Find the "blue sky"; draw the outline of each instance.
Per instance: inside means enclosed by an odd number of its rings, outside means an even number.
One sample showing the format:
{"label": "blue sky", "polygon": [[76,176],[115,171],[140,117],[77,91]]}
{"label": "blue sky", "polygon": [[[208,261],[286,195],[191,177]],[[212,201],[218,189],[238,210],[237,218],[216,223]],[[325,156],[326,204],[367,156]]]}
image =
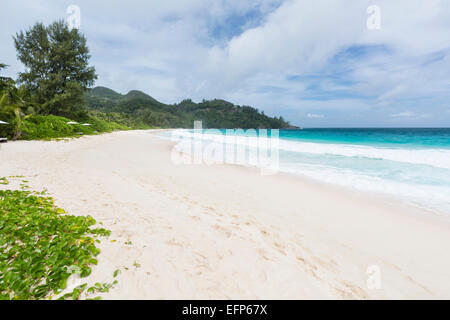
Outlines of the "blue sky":
{"label": "blue sky", "polygon": [[[133,89],[139,89],[166,103],[174,103],[188,97],[194,100],[221,98],[242,105],[251,105],[271,115],[282,116],[297,125],[304,127],[383,127],[450,126],[450,0],[374,0],[370,1],[322,0],[223,0],[103,1],[8,0],[2,4],[2,11],[8,12],[0,22],[0,61],[11,66],[4,73],[15,78],[23,68],[16,58],[11,35],[39,21],[46,23],[69,17],[66,11],[69,5],[78,5],[81,11],[81,31],[86,35],[92,56],[91,61],[100,77],[96,83],[123,93]],[[366,12],[369,5],[377,5],[380,9],[380,29],[369,30],[366,24],[371,15]]]}

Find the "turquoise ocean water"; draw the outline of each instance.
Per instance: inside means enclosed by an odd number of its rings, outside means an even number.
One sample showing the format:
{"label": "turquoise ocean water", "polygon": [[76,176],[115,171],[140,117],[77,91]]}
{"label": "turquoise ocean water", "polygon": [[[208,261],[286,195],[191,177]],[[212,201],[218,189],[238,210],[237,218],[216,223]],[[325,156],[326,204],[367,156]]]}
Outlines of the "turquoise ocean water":
{"label": "turquoise ocean water", "polygon": [[[442,213],[450,214],[450,128],[411,128],[365,129],[313,129],[279,130],[279,171],[306,176],[313,179],[336,185],[340,185],[360,190],[381,193],[396,197],[413,204]],[[204,130],[201,139],[209,141],[226,130],[212,131]],[[245,138],[247,142],[258,134],[253,131],[233,133],[241,138]],[[193,130],[186,130],[187,135],[191,134]]]}

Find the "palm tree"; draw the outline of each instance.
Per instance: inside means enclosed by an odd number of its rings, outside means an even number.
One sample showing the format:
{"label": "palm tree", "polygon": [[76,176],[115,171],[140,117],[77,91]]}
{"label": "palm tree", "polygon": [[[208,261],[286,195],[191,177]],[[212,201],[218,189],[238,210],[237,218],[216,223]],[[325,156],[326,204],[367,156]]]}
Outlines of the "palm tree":
{"label": "palm tree", "polygon": [[[3,83],[3,87],[0,90],[0,116],[3,117],[10,122],[13,127],[12,134],[12,139],[15,140],[21,137],[22,132],[23,120],[24,120],[32,115],[30,114],[26,116],[23,111],[27,108],[27,104],[26,99],[27,93],[24,87],[17,88],[12,80],[8,80],[7,82]],[[33,109],[30,105],[28,108],[31,109],[31,113]]]}
{"label": "palm tree", "polygon": [[0,115],[4,116],[9,120],[8,122],[13,126],[12,135],[12,140],[16,140],[20,138],[22,131],[23,121],[28,118],[32,116],[32,114],[25,115],[22,110],[25,106],[25,101],[21,98],[17,101],[13,101],[7,92],[3,91],[0,95]]}
{"label": "palm tree", "polygon": [[[2,90],[6,88],[13,80],[12,79],[8,77],[4,77],[0,76],[0,90]],[[1,71],[1,70],[6,68],[8,65],[1,63],[0,64],[0,73]]]}

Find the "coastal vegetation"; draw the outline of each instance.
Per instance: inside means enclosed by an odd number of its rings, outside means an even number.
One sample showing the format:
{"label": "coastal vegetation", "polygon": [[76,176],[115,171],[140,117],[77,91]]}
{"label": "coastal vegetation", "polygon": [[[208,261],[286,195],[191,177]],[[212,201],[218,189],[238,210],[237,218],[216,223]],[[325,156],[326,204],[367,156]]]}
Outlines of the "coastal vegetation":
{"label": "coastal vegetation", "polygon": [[0,125],[0,137],[7,137],[14,140],[20,139],[25,140],[62,138],[67,137],[76,137],[85,134],[94,134],[104,132],[110,132],[116,130],[128,130],[127,126],[103,119],[89,113],[82,117],[74,117],[68,118],[51,114],[45,115],[36,112],[35,106],[37,105],[29,96],[24,86],[17,87],[12,79],[1,82],[3,89],[0,89],[0,120],[7,122],[7,124]]}
{"label": "coastal vegetation", "polygon": [[24,120],[21,129],[21,139],[26,140],[34,140],[38,139],[43,140],[70,137],[76,137],[82,135],[90,135],[102,132],[111,132],[117,130],[128,130],[126,126],[96,118],[97,117],[89,117],[86,123],[79,123],[67,124],[73,120],[67,118],[51,115],[45,116],[39,115],[35,115]]}
{"label": "coastal vegetation", "polygon": [[25,71],[20,73],[17,80],[28,92],[36,112],[42,115],[53,115],[78,118],[82,118],[87,116],[86,104],[83,97],[87,89],[92,86],[97,78],[94,67],[89,65],[90,56],[85,37],[75,28],[70,29],[66,23],[61,20],[45,26],[41,23],[37,23],[28,30],[17,33],[14,38],[14,42],[18,58],[25,67]]}
{"label": "coastal vegetation", "polygon": [[[0,77],[0,120],[7,123],[0,125],[0,137],[6,137],[10,139],[47,139],[69,137],[128,129],[128,127],[92,115],[88,110],[85,95],[89,87],[93,85],[96,78],[95,68],[89,65],[90,56],[85,37],[76,29],[70,29],[64,21],[56,21],[48,26],[38,23],[26,31],[17,33],[14,40],[18,58],[25,67],[25,71],[20,73],[16,81],[8,77]],[[0,71],[8,66],[2,63],[0,67]]]}
{"label": "coastal vegetation", "polygon": [[[92,228],[97,222],[90,216],[78,216],[70,215],[54,204],[54,200],[43,192],[39,193],[26,190],[26,181],[23,181],[21,190],[0,190],[0,300],[21,299],[38,299],[49,298],[60,293],[66,288],[68,278],[75,273],[84,278],[91,273],[91,266],[97,264],[96,257],[100,251],[95,244],[100,236],[108,236],[111,232],[103,228]],[[3,185],[9,184],[9,179],[17,179],[22,177],[2,177],[0,181]],[[69,297],[78,298],[80,290],[76,289]]]}
{"label": "coastal vegetation", "polygon": [[195,103],[190,99],[186,99],[176,104],[170,105],[162,103],[150,96],[140,91],[134,90],[124,95],[118,93],[106,87],[96,87],[86,93],[88,108],[93,111],[101,114],[104,119],[117,122],[132,127],[192,128],[194,120],[201,120],[205,128],[287,128],[291,126],[283,118],[270,117],[252,107],[235,105],[224,100],[216,99],[209,101],[205,100],[199,103]]}

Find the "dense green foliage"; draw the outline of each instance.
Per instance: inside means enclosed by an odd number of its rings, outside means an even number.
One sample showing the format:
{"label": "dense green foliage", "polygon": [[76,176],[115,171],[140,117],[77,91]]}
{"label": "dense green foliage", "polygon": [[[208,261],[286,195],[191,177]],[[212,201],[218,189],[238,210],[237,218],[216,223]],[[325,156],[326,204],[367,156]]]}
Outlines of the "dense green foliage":
{"label": "dense green foliage", "polygon": [[125,95],[122,95],[110,89],[103,87],[96,87],[88,92],[86,96],[88,103],[90,109],[103,113],[102,117],[133,127],[135,126],[140,127],[144,126],[172,128],[176,127],[183,128],[192,128],[194,120],[202,120],[204,128],[286,128],[290,125],[281,118],[268,117],[254,108],[247,106],[238,106],[223,100],[218,100],[204,101],[200,103],[195,103],[190,100],[183,100],[180,104],[169,105],[159,102],[150,96],[142,92],[134,90]]}
{"label": "dense green foliage", "polygon": [[[97,264],[95,257],[100,251],[95,245],[98,236],[108,236],[110,232],[102,228],[91,229],[97,223],[92,217],[67,215],[64,210],[55,206],[52,198],[23,190],[0,190],[0,299],[39,299],[61,292],[66,286],[68,278],[73,274],[78,274],[82,277],[88,276],[91,272],[91,264]],[[3,177],[2,181],[7,184],[7,179]]]}
{"label": "dense green foliage", "polygon": [[[87,122],[85,122],[78,124],[68,124],[68,122],[72,120],[66,118],[52,115],[44,116],[36,115],[28,118],[23,121],[21,139],[25,140],[48,139],[68,137],[75,137],[81,135],[88,135],[103,132],[111,132],[115,130],[125,130],[129,128],[113,122],[109,122],[93,117],[88,118]],[[82,124],[89,123],[89,126]]]}
{"label": "dense green foliage", "polygon": [[45,115],[52,114],[77,118],[86,115],[85,104],[83,97],[85,90],[93,85],[96,78],[95,69],[89,65],[88,61],[90,57],[85,37],[75,28],[71,30],[64,21],[58,21],[47,26],[37,23],[27,31],[17,33],[14,40],[18,58],[25,66],[25,72],[19,73],[18,82],[24,84],[27,90],[31,93],[32,99],[39,107],[38,113]]}
{"label": "dense green foliage", "polygon": [[[0,90],[4,90],[6,87],[8,83],[8,82],[12,81],[12,79],[8,77],[6,77],[0,76]],[[1,70],[6,68],[7,66],[6,64],[0,63],[0,73],[1,71]]]}
{"label": "dense green foliage", "polygon": [[144,123],[142,119],[136,118],[129,114],[117,112],[110,112],[106,113],[95,110],[89,110],[89,114],[94,117],[110,123],[116,123],[131,129],[147,129],[156,128],[157,126]]}
{"label": "dense green foliage", "polygon": [[3,77],[4,78],[0,78],[0,120],[9,122],[6,126],[5,124],[0,125],[0,136],[6,136],[15,139],[20,138],[22,125],[23,125],[23,120],[27,117],[24,112],[31,113],[34,111],[32,103],[27,103],[28,93],[23,86],[17,88],[14,81],[12,79]]}
{"label": "dense green foliage", "polygon": [[[12,79],[5,77],[0,77],[0,120],[7,122],[9,124],[0,124],[0,137],[6,137],[13,140],[18,139],[32,140],[35,139],[47,139],[78,136],[81,134],[93,134],[103,132],[110,132],[116,130],[125,130],[129,127],[117,123],[109,117],[105,117],[102,113],[96,112],[96,114],[87,114],[76,118],[81,124],[68,124],[72,119],[62,117],[53,115],[42,115],[37,111],[40,110],[39,104],[35,103],[25,85],[18,87]],[[80,125],[85,123],[91,124],[88,126]],[[0,63],[0,67],[5,66]]]}

